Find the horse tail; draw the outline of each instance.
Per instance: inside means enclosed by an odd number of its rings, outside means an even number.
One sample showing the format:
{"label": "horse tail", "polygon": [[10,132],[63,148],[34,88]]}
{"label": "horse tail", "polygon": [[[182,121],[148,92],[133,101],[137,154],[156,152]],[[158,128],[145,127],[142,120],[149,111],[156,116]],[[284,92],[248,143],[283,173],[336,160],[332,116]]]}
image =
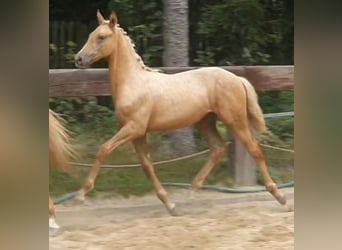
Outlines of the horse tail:
{"label": "horse tail", "polygon": [[73,147],[71,143],[71,139],[69,134],[67,130],[62,124],[63,119],[50,109],[49,110],[49,151],[50,163],[52,167],[61,171],[66,172],[73,174],[73,170],[68,162],[69,157],[76,155]]}
{"label": "horse tail", "polygon": [[258,96],[254,88],[250,82],[246,79],[242,77],[239,78],[241,79],[246,92],[247,98],[247,110],[250,123],[252,129],[259,133],[266,133],[268,130],[266,126],[266,125],[263,113],[260,106],[258,102]]}

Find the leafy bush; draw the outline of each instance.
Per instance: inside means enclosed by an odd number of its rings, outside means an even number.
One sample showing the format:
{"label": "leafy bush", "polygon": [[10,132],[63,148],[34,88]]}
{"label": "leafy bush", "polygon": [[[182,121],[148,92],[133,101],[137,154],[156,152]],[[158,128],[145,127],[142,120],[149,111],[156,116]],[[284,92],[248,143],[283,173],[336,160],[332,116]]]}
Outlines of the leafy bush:
{"label": "leafy bush", "polygon": [[198,56],[194,61],[203,66],[210,62],[210,65],[239,65],[262,64],[268,63],[270,56],[266,53],[264,48],[267,43],[268,35],[263,28],[264,10],[259,2],[255,0],[247,1],[232,0],[218,4],[210,5],[205,8],[197,31],[200,36],[204,38],[203,51],[197,51]]}
{"label": "leafy bush", "polygon": [[75,134],[79,135],[86,131],[92,131],[92,136],[96,136],[99,140],[100,139],[109,135],[113,135],[114,131],[118,131],[119,124],[115,117],[114,111],[107,107],[98,105],[95,97],[89,97],[85,98],[50,98],[50,108],[56,112],[62,115],[67,122],[68,128]]}
{"label": "leafy bush", "polygon": [[59,47],[55,44],[51,43],[49,46],[50,64],[50,68],[55,68],[55,67],[58,62],[53,59],[60,54],[61,54],[63,59],[61,63],[63,68],[73,68],[74,66],[74,57],[77,52],[77,45],[74,41],[69,41],[66,43],[66,47],[62,47],[64,46]]}

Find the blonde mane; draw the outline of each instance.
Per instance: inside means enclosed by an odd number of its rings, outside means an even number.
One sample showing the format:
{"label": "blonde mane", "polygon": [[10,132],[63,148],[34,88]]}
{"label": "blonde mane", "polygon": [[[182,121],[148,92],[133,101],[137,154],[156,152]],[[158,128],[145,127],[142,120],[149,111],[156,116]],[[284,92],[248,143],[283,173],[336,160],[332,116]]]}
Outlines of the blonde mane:
{"label": "blonde mane", "polygon": [[160,70],[151,68],[146,65],[145,64],[142,59],[140,55],[136,52],[135,48],[135,44],[133,40],[131,38],[123,28],[122,29],[118,23],[116,26],[117,28],[123,35],[126,39],[127,41],[131,46],[134,52],[138,62],[139,62],[142,68],[143,69],[147,71],[154,72],[160,72]]}

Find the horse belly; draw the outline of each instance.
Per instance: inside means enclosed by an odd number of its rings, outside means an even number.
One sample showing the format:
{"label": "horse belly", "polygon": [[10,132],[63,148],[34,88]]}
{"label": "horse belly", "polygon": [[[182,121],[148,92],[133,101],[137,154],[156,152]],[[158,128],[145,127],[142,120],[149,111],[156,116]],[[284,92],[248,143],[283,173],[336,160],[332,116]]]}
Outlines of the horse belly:
{"label": "horse belly", "polygon": [[178,103],[167,108],[162,105],[158,105],[151,116],[148,128],[149,131],[169,131],[183,128],[191,126],[203,118],[207,113],[211,112],[208,106],[203,103],[200,105],[196,105],[192,103],[186,103],[182,104]]}

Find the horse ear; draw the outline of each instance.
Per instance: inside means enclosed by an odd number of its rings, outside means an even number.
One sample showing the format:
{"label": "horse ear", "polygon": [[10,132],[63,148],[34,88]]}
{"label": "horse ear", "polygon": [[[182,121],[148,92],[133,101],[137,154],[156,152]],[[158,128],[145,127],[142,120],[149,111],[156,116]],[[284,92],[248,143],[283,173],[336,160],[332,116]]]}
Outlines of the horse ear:
{"label": "horse ear", "polygon": [[97,10],[97,17],[99,25],[103,24],[105,20],[104,19],[99,10]]}
{"label": "horse ear", "polygon": [[109,24],[113,29],[117,23],[118,20],[117,19],[116,13],[114,12],[112,12],[109,19]]}

